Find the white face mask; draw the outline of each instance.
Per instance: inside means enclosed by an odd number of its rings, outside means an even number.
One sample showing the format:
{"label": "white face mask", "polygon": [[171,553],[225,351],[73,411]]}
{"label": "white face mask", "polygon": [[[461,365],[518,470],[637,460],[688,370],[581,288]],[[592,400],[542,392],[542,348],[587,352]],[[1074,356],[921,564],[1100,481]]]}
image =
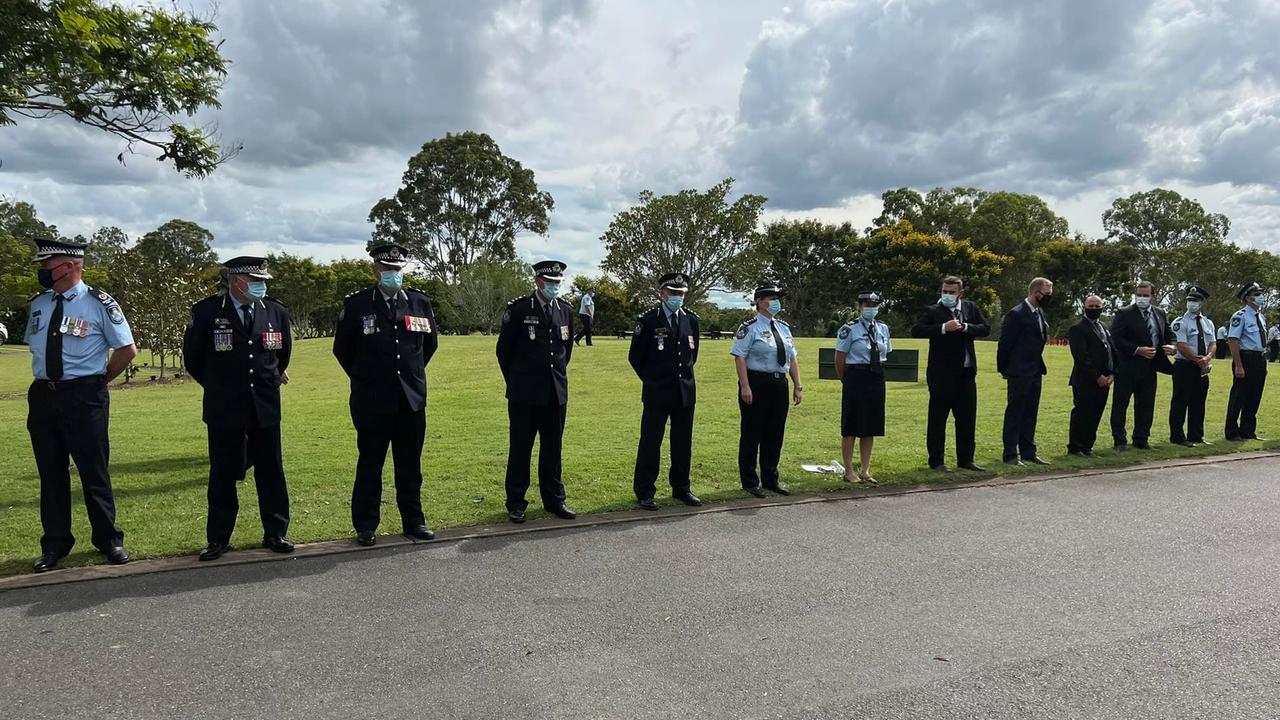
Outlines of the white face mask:
{"label": "white face mask", "polygon": [[1140,309],[1145,310],[1149,308],[1151,304],[1151,298],[1143,296],[1135,296],[1134,301],[1135,305]]}

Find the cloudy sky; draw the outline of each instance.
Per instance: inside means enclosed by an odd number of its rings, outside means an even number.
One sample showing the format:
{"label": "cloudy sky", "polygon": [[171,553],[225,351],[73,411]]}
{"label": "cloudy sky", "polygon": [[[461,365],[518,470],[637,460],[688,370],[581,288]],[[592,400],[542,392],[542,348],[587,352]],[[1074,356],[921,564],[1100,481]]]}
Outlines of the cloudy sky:
{"label": "cloudy sky", "polygon": [[223,257],[247,251],[285,250],[325,258],[359,255],[369,234],[367,211],[379,198],[395,192],[408,157],[430,138],[468,129],[489,132],[507,154],[523,162],[557,201],[549,237],[522,237],[517,248],[528,259],[556,256],[589,273],[604,255],[597,240],[612,216],[645,188],[664,194],[734,176],[741,190],[768,195],[769,217],[813,217],[865,226],[879,211],[878,194],[887,188],[967,185],[1040,194],[1078,230],[1099,236],[1101,213],[1114,197],[1157,186],[1172,187],[1231,217],[1235,242],[1280,250],[1280,2],[1273,0],[644,0],[328,0],[221,0],[216,15],[232,66],[217,119],[224,138],[244,142],[244,153],[206,180],[189,180],[141,155],[117,165],[121,143],[62,121],[31,121],[0,131],[0,195],[27,200],[67,235],[113,224],[139,235],[173,217],[195,220],[214,232]]}

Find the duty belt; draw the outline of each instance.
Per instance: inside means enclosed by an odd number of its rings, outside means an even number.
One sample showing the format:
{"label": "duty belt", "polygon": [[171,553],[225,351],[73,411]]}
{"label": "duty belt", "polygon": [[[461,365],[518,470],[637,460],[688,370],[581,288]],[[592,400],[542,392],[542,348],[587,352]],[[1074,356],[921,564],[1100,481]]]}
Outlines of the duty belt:
{"label": "duty belt", "polygon": [[66,387],[79,384],[85,384],[93,382],[102,382],[106,379],[104,375],[91,375],[72,379],[55,381],[36,378],[34,384],[41,386],[53,391]]}

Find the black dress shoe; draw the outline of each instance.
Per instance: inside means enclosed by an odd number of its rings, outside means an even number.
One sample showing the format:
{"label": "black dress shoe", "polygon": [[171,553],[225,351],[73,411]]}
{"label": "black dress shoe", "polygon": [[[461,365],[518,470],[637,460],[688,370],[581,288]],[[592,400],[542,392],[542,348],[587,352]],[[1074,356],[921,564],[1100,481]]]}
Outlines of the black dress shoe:
{"label": "black dress shoe", "polygon": [[417,541],[429,541],[435,539],[435,533],[425,525],[419,525],[415,526],[408,526],[403,529],[403,535]]}
{"label": "black dress shoe", "polygon": [[1194,442],[1187,440],[1183,440],[1181,441],[1174,441],[1173,444],[1178,445],[1189,448],[1193,448],[1196,444]]}
{"label": "black dress shoe", "polygon": [[1020,459],[1015,458],[1013,459],[1005,460],[1004,463],[1008,465],[1018,467],[1022,467],[1026,464]]}
{"label": "black dress shoe", "polygon": [[126,549],[122,546],[114,546],[104,553],[110,563],[114,565],[121,565],[130,561],[130,556]]}
{"label": "black dress shoe", "polygon": [[944,474],[953,472],[953,469],[948,466],[944,464],[939,464],[941,465],[931,466],[930,469],[935,472]]}
{"label": "black dress shoe", "polygon": [[562,503],[561,505],[547,508],[548,512],[562,519],[571,520],[576,518],[576,513]]}
{"label": "black dress shoe", "polygon": [[1196,445],[1202,445],[1211,446],[1215,443],[1206,439],[1200,439],[1191,442]]}
{"label": "black dress shoe", "polygon": [[510,510],[508,514],[510,522],[517,524],[523,524],[526,520],[526,514],[524,510]]}
{"label": "black dress shoe", "polygon": [[34,572],[39,573],[45,572],[54,569],[65,555],[61,554],[46,553],[42,555],[34,561],[33,566]]}
{"label": "black dress shoe", "polygon": [[1036,455],[1026,461],[1033,464],[1045,466],[1051,465],[1051,463]]}
{"label": "black dress shoe", "polygon": [[372,531],[357,531],[356,536],[356,541],[358,545],[366,547],[372,546],[376,544],[376,534]]}
{"label": "black dress shoe", "polygon": [[1139,450],[1148,450],[1152,449],[1151,445],[1147,442],[1134,442],[1132,447]]}
{"label": "black dress shoe", "polygon": [[682,493],[674,493],[672,498],[688,506],[695,507],[703,506],[702,500],[688,490]]}
{"label": "black dress shoe", "polygon": [[204,561],[209,561],[214,560],[222,556],[226,551],[230,549],[230,545],[226,543],[209,543],[207,547],[202,550],[199,554],[199,560]]}
{"label": "black dress shoe", "polygon": [[265,537],[263,541],[262,546],[271,550],[277,553],[290,553],[294,551],[294,544],[286,539],[282,536],[272,536],[270,537]]}
{"label": "black dress shoe", "polygon": [[1083,457],[1087,457],[1084,451],[1080,450],[1072,450],[1068,451],[1068,456]]}
{"label": "black dress shoe", "polygon": [[1247,440],[1252,440],[1265,442],[1268,441],[1268,438],[1256,435],[1249,436],[1242,436]]}
{"label": "black dress shoe", "polygon": [[1247,439],[1242,436],[1236,435],[1234,436],[1226,436],[1224,440],[1231,442],[1241,442]]}
{"label": "black dress shoe", "polygon": [[1126,443],[1120,443],[1113,446],[1113,451],[1118,452],[1127,452],[1131,449]]}
{"label": "black dress shoe", "polygon": [[764,485],[765,488],[779,495],[786,496],[792,495],[791,492],[784,486],[780,484],[774,485]]}
{"label": "black dress shoe", "polygon": [[651,511],[655,511],[660,509],[660,505],[652,498],[647,498],[638,500],[638,504],[641,509]]}
{"label": "black dress shoe", "polygon": [[957,464],[959,468],[971,471],[978,472],[985,472],[986,468],[982,467],[971,461],[969,462]]}
{"label": "black dress shoe", "polygon": [[744,487],[744,491],[758,498],[765,498],[766,494],[763,489],[759,487],[754,486],[752,487]]}

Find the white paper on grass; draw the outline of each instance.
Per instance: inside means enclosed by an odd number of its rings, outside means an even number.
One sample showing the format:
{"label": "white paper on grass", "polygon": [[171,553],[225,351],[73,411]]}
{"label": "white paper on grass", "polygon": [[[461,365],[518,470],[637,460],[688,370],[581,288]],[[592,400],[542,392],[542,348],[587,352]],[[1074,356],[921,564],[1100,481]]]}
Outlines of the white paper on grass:
{"label": "white paper on grass", "polygon": [[802,464],[801,468],[807,472],[825,474],[844,474],[845,470],[844,466],[838,460],[834,460],[828,465],[806,464]]}

